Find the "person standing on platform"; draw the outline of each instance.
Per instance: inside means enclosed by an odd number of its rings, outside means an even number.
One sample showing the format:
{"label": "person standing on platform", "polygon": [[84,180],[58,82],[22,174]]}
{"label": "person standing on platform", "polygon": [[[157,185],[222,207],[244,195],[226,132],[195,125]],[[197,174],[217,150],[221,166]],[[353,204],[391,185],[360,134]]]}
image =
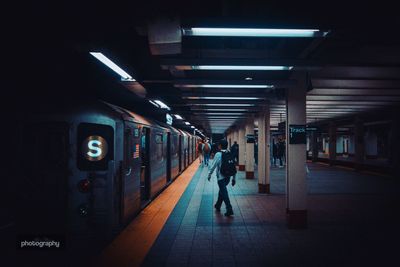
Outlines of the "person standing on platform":
{"label": "person standing on platform", "polygon": [[226,211],[225,216],[230,216],[234,214],[232,208],[229,197],[227,189],[227,185],[229,184],[231,175],[233,177],[232,182],[232,186],[234,186],[236,182],[236,168],[233,157],[230,151],[228,149],[227,151],[228,143],[226,140],[221,140],[219,144],[220,151],[216,153],[209,172],[208,177],[208,181],[210,181],[213,170],[217,169],[216,175],[219,188],[218,199],[214,206],[217,212],[219,212],[223,201],[226,207]]}
{"label": "person standing on platform", "polygon": [[204,162],[205,166],[208,166],[209,158],[210,158],[211,146],[208,140],[207,139],[203,145],[203,150]]}
{"label": "person standing on platform", "polygon": [[277,145],[277,155],[280,162],[280,163],[279,167],[282,168],[283,166],[283,159],[285,151],[285,146],[283,141],[281,140],[283,139],[279,139],[279,141]]}
{"label": "person standing on platform", "polygon": [[231,147],[230,150],[232,154],[232,155],[234,158],[236,164],[238,164],[238,156],[239,146],[235,140],[234,143]]}
{"label": "person standing on platform", "polygon": [[204,157],[203,156],[203,147],[204,145],[201,139],[198,143],[197,148],[197,149],[199,156],[200,161],[200,165],[202,165]]}
{"label": "person standing on platform", "polygon": [[277,146],[277,142],[276,144],[274,140],[272,146],[272,152],[273,164],[272,164],[275,168],[277,164],[276,165],[278,154],[277,150],[278,150]]}

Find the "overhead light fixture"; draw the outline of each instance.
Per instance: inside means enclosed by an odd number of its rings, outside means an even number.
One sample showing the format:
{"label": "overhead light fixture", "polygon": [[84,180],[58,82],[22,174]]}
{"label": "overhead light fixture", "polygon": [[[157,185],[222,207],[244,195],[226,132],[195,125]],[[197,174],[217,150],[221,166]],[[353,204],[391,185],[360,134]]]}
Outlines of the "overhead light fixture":
{"label": "overhead light fixture", "polygon": [[329,32],[324,32],[317,29],[288,29],[250,28],[210,28],[196,27],[192,28],[183,29],[183,35],[188,36],[217,36],[240,37],[325,37]]}
{"label": "overhead light fixture", "polygon": [[174,84],[175,87],[190,88],[260,88],[258,89],[265,88],[274,88],[274,85],[253,84],[252,84]]}
{"label": "overhead light fixture", "polygon": [[250,77],[246,77],[245,80],[250,81],[248,80],[252,80],[254,79]]}
{"label": "overhead light fixture", "polygon": [[185,97],[185,96],[181,98],[186,99],[195,100],[199,99],[210,100],[262,100],[266,98],[261,97],[196,97],[189,96]]}
{"label": "overhead light fixture", "polygon": [[185,123],[186,125],[190,125],[190,123],[186,121]]}
{"label": "overhead light fixture", "polygon": [[196,127],[192,126],[190,127],[193,129]]}
{"label": "overhead light fixture", "polygon": [[174,114],[174,115],[176,119],[183,120],[183,119],[180,115],[176,114]]}
{"label": "overhead light fixture", "polygon": [[155,101],[149,100],[149,102],[158,108],[159,108],[159,105],[154,102]]}
{"label": "overhead light fixture", "polygon": [[201,113],[202,116],[202,114],[207,115],[242,115],[246,113],[226,113],[228,114],[220,113],[214,113],[216,112],[212,113],[208,113],[208,112],[206,113]]}
{"label": "overhead light fixture", "polygon": [[135,79],[117,65],[103,54],[99,52],[91,52],[89,53],[93,56],[108,67],[121,76],[121,80],[124,81],[136,81]]}
{"label": "overhead light fixture", "polygon": [[218,109],[210,108],[212,109],[206,108],[204,109],[196,109],[196,111],[202,110],[209,111],[249,111],[246,109]]}
{"label": "overhead light fixture", "polygon": [[231,107],[236,106],[240,107],[251,106],[255,106],[255,104],[239,104],[235,103],[229,104],[202,104],[194,103],[196,104],[191,104],[191,105],[210,106],[233,106]]}
{"label": "overhead light fixture", "polygon": [[170,106],[169,108],[166,104],[159,100],[154,100],[155,103],[159,105],[160,108],[170,110]]}
{"label": "overhead light fixture", "polygon": [[237,65],[199,65],[197,66],[191,66],[192,71],[193,70],[255,70],[253,71],[262,70],[267,70],[265,71],[272,70],[290,70],[294,67],[292,66],[257,66]]}

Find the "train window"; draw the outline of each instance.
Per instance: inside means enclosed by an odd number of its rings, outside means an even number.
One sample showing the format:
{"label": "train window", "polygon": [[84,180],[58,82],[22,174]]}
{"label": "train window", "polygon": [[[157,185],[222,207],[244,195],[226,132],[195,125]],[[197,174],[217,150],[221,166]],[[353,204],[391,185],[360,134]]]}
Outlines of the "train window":
{"label": "train window", "polygon": [[135,128],[134,131],[134,137],[139,137],[139,128]]}
{"label": "train window", "polygon": [[113,160],[114,154],[114,129],[110,126],[97,124],[87,123],[82,123],[78,125],[78,140],[77,144],[78,152],[77,160],[78,168],[82,170],[107,170],[109,160]]}
{"label": "train window", "polygon": [[162,144],[163,142],[163,135],[161,134],[156,134],[155,138],[155,142],[158,144]]}
{"label": "train window", "polygon": [[156,156],[157,160],[162,161],[163,159],[163,135],[161,134],[156,134],[155,136],[155,140]]}

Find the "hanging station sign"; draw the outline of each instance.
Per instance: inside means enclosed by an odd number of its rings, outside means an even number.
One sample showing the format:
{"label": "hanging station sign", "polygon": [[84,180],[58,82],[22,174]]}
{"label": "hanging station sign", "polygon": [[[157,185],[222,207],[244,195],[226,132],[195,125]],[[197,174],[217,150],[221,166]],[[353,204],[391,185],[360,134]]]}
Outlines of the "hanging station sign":
{"label": "hanging station sign", "polygon": [[306,126],[304,125],[295,125],[291,124],[290,126],[289,124],[289,144],[306,144]]}
{"label": "hanging station sign", "polygon": [[247,134],[246,137],[246,143],[255,143],[255,135],[253,134]]}
{"label": "hanging station sign", "polygon": [[167,113],[166,116],[166,123],[170,125],[172,125],[173,121],[173,119],[171,115]]}

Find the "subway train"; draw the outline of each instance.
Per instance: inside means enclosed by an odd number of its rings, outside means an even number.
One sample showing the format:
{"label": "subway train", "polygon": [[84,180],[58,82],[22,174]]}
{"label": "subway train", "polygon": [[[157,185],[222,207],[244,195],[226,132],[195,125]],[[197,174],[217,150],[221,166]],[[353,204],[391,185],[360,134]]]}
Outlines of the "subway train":
{"label": "subway train", "polygon": [[65,238],[66,247],[72,249],[87,248],[93,245],[107,244],[150,202],[196,159],[196,145],[199,137],[185,131],[177,129],[167,124],[151,120],[128,110],[108,103],[100,102],[87,103],[49,114],[31,115],[20,126],[20,143],[19,152],[21,156],[18,182],[19,193],[20,233],[57,234]]}

